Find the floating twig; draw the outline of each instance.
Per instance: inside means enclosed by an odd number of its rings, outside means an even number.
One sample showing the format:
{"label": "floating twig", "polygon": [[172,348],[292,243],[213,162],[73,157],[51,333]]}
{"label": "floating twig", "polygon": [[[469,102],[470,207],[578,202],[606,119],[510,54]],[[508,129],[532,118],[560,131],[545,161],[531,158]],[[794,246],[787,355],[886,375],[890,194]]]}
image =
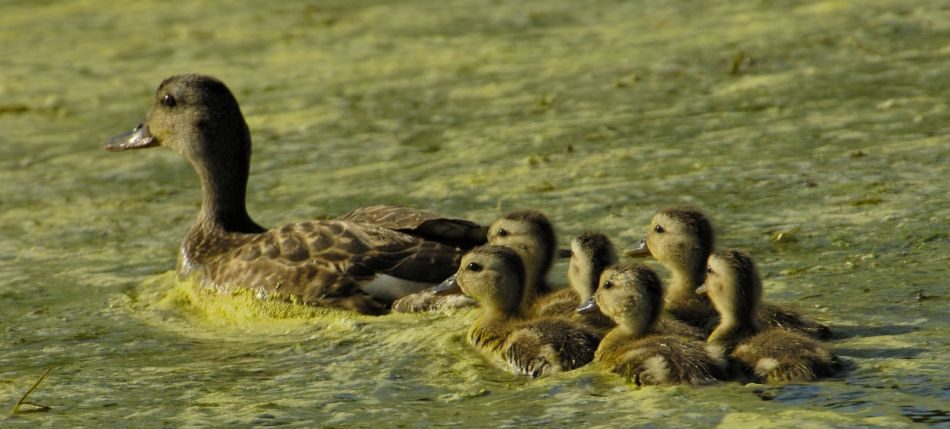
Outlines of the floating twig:
{"label": "floating twig", "polygon": [[32,412],[38,412],[50,410],[50,406],[35,403],[26,401],[30,394],[34,392],[43,381],[44,381],[54,368],[53,366],[49,367],[21,398],[16,403],[12,408],[10,412],[11,416],[19,412],[19,408],[24,405],[30,405],[36,408],[28,411]]}

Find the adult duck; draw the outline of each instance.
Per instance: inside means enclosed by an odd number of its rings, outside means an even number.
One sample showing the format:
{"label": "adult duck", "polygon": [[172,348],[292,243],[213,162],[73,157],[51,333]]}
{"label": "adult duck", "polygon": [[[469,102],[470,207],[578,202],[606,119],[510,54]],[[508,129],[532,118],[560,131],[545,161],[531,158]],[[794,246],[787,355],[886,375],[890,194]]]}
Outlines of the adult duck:
{"label": "adult duck", "polygon": [[367,222],[375,215],[364,216],[364,221],[317,220],[294,223],[268,230],[255,222],[246,212],[245,199],[251,152],[250,133],[236,99],[221,81],[208,76],[190,74],[170,77],[160,84],[145,122],[130,132],[112,139],[105,148],[111,152],[165,146],[182,155],[197,172],[203,195],[201,209],[181,245],[177,270],[180,277],[196,277],[202,285],[222,291],[237,287],[253,289],[259,296],[276,297],[306,304],[346,309],[368,314],[385,313],[387,301],[410,291],[422,289],[437,283],[453,273],[464,250],[451,243],[446,244]]}

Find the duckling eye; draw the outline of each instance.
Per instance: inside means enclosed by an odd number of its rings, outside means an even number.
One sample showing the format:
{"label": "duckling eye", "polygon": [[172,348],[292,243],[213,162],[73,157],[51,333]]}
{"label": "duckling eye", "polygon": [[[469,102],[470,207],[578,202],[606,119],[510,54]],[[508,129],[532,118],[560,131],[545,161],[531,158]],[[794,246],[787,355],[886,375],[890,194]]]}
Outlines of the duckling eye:
{"label": "duckling eye", "polygon": [[166,94],[162,99],[162,104],[166,106],[167,107],[173,107],[176,105],[176,101],[174,97],[170,94]]}
{"label": "duckling eye", "polygon": [[469,271],[475,272],[479,272],[484,268],[479,264],[474,262],[470,262],[465,268]]}
{"label": "duckling eye", "polygon": [[508,235],[508,233],[505,229],[501,228],[499,228],[497,232],[497,235],[500,237],[504,237]]}
{"label": "duckling eye", "polygon": [[613,286],[612,281],[608,281],[610,280],[604,282],[603,287],[605,289],[609,289]]}
{"label": "duckling eye", "polygon": [[712,267],[707,265],[706,269],[706,273],[708,274],[712,274],[714,273]]}
{"label": "duckling eye", "polygon": [[661,233],[665,232],[665,230],[662,226],[658,225],[657,224],[654,228],[654,231],[657,233]]}

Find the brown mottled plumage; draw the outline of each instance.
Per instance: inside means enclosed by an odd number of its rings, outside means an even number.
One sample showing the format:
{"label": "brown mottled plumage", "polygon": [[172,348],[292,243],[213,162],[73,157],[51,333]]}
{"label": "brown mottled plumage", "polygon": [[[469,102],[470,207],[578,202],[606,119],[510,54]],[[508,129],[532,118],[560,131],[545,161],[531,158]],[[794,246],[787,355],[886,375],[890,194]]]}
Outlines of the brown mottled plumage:
{"label": "brown mottled plumage", "polygon": [[591,361],[599,339],[595,332],[587,325],[566,319],[549,317],[527,320],[522,303],[522,296],[527,277],[520,256],[510,248],[498,246],[485,246],[476,248],[464,256],[455,279],[464,294],[477,300],[484,312],[469,330],[468,337],[470,342],[496,365],[516,374],[538,377],[577,368]]}
{"label": "brown mottled plumage", "polygon": [[197,276],[204,286],[225,290],[232,287],[252,288],[259,294],[311,304],[347,309],[369,314],[379,314],[386,311],[384,303],[361,289],[380,273],[407,283],[437,283],[454,272],[462,251],[454,246],[427,240],[375,225],[334,220],[302,222],[266,230],[251,219],[244,206],[251,151],[250,133],[236,100],[225,85],[212,77],[197,75],[180,75],[163,80],[156,93],[154,102],[145,122],[130,133],[113,139],[106,148],[113,151],[161,146],[170,147],[188,160],[198,173],[203,193],[203,201],[198,217],[183,241],[178,266],[179,276]]}
{"label": "brown mottled plumage", "polygon": [[434,241],[468,250],[476,246],[485,244],[487,240],[488,227],[465,219],[446,217],[429,211],[393,205],[375,205],[357,209],[336,219],[345,221],[371,224],[422,238],[430,241]]}
{"label": "brown mottled plumage", "polygon": [[663,290],[658,276],[646,266],[633,263],[628,263],[609,267],[601,276],[600,285],[593,297],[580,311],[598,308],[618,324],[602,340],[595,354],[595,358],[609,369],[630,379],[641,385],[658,384],[709,384],[723,377],[724,361],[707,353],[703,341],[690,336],[684,336],[675,330],[666,331],[658,325],[663,309]]}
{"label": "brown mottled plumage", "polygon": [[[706,261],[714,248],[714,231],[707,217],[700,210],[689,208],[667,208],[658,212],[651,221],[646,241],[650,253],[672,272],[672,276],[666,298],[666,309],[677,318],[697,327],[711,331],[717,322],[717,315],[707,297],[695,295],[694,290],[702,284],[705,276]],[[807,319],[793,311],[770,303],[763,303],[757,316],[764,325],[794,330],[818,339],[830,337],[830,330],[825,326]]]}
{"label": "brown mottled plumage", "polygon": [[573,318],[583,322],[605,333],[614,326],[614,322],[598,310],[580,314],[576,312],[577,307],[592,296],[598,286],[600,275],[606,267],[617,262],[617,257],[612,243],[605,235],[592,232],[586,232],[571,240],[571,256],[567,273],[569,287],[560,289],[538,298],[532,308],[532,314],[539,316],[553,316]]}
{"label": "brown mottled plumage", "polygon": [[752,258],[740,251],[728,250],[715,253],[709,258],[706,283],[697,291],[706,293],[721,316],[721,322],[708,338],[709,348],[734,359],[744,375],[752,375],[756,380],[771,383],[804,382],[833,374],[839,367],[837,358],[817,342],[799,333],[779,328],[770,327],[762,328],[757,316],[762,296],[761,282]]}

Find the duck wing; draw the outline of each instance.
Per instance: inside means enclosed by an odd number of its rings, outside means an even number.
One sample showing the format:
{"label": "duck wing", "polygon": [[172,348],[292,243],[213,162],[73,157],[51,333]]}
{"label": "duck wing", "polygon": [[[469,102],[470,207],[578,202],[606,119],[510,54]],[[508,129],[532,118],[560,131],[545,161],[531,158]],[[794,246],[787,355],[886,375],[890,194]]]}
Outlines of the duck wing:
{"label": "duck wing", "polygon": [[379,301],[374,301],[360,286],[380,273],[416,282],[437,283],[456,271],[463,250],[376,226],[329,220],[291,224],[256,235],[225,253],[205,263],[207,277],[214,285],[237,286],[255,289],[265,295],[274,295],[312,305],[325,305],[378,315]]}
{"label": "duck wing", "polygon": [[369,224],[457,247],[469,249],[487,242],[488,227],[471,221],[459,218],[446,217],[429,211],[393,205],[375,205],[357,209],[336,219],[339,220],[364,224]]}

